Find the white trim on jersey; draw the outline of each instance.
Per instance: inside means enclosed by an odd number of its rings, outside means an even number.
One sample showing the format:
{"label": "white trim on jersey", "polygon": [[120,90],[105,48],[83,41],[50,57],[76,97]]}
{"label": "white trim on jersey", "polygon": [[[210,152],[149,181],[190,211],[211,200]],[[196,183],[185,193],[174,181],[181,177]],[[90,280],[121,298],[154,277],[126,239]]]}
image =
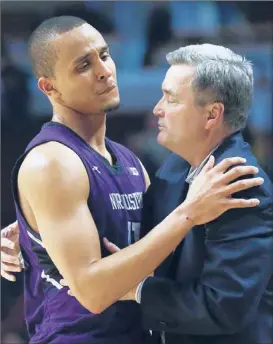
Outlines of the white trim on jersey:
{"label": "white trim on jersey", "polygon": [[31,238],[36,242],[42,246],[44,249],[45,247],[42,241],[34,236],[33,234],[28,231],[27,232],[27,233],[30,237]]}
{"label": "white trim on jersey", "polygon": [[41,277],[45,279],[46,279],[46,281],[50,283],[58,289],[59,289],[59,290],[63,288],[64,287],[55,280],[48,275],[45,274],[44,269],[41,274]]}
{"label": "white trim on jersey", "polygon": [[[41,274],[41,276],[43,279],[47,279],[45,280],[50,283],[58,289],[60,290],[64,287],[55,280],[48,275],[46,275],[44,269]],[[32,239],[44,248],[46,248],[45,247],[42,241],[34,236],[33,234],[28,231],[27,232],[28,234],[31,239]]]}

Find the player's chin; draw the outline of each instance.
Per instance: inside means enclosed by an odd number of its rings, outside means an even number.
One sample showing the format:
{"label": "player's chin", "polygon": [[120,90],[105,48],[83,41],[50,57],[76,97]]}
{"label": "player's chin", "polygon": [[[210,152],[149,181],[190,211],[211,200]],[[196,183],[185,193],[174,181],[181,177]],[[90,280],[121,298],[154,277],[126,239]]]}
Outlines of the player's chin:
{"label": "player's chin", "polygon": [[119,107],[120,103],[120,99],[119,96],[115,96],[117,97],[113,98],[110,100],[104,103],[101,109],[102,111],[107,112],[115,110]]}

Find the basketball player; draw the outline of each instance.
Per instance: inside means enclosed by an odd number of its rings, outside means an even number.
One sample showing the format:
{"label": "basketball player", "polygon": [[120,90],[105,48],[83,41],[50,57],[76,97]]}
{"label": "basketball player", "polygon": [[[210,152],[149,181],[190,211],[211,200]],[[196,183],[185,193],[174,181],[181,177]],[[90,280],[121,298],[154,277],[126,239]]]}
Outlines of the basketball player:
{"label": "basketball player", "polygon": [[[26,319],[31,343],[50,343],[130,344],[151,343],[150,332],[142,330],[139,306],[133,301],[116,302],[151,273],[175,248],[193,226],[211,221],[230,208],[253,207],[259,203],[258,199],[242,200],[229,198],[232,193],[263,183],[260,178],[232,182],[240,176],[257,173],[257,169],[251,166],[234,169],[229,168],[246,162],[238,157],[226,159],[216,166],[212,157],[199,176],[195,179],[185,201],[143,239],[137,243],[143,194],[149,185],[149,178],[142,164],[129,150],[105,137],[106,113],[119,105],[119,96],[114,63],[110,56],[108,47],[100,33],[81,19],[70,17],[59,17],[46,20],[34,32],[30,40],[30,52],[39,88],[49,99],[53,108],[53,120],[43,126],[40,132],[30,143],[15,165],[12,176],[13,192],[20,231],[20,241],[25,267],[25,301]],[[109,255],[101,243],[104,236],[123,249],[113,255]],[[70,297],[60,283],[62,276],[67,281],[75,298]]]}

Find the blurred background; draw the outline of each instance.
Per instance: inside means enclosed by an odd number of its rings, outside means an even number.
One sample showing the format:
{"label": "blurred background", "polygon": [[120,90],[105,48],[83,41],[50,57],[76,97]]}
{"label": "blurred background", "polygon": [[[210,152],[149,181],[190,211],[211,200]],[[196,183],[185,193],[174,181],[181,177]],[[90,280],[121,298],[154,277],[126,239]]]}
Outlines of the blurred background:
{"label": "blurred background", "polygon": [[[272,37],[273,33],[272,2],[236,2],[150,1],[63,1],[1,1],[1,22],[2,26],[1,47],[1,136],[2,150],[1,181],[1,224],[2,228],[15,220],[15,215],[10,186],[10,176],[13,165],[30,140],[39,130],[42,124],[51,119],[51,107],[46,97],[38,90],[36,81],[32,74],[27,49],[27,39],[31,32],[46,18],[62,15],[73,15],[83,18],[101,32],[110,46],[110,52],[117,66],[121,103],[120,109],[108,114],[107,135],[112,139],[126,145],[138,155],[152,176],[169,152],[156,143],[157,126],[151,111],[161,96],[160,87],[168,67],[165,57],[166,53],[188,44],[209,43],[224,45],[245,56],[253,62],[255,83],[253,105],[250,112],[248,126],[244,133],[246,139],[251,145],[261,164],[273,180],[273,145],[272,104],[273,56]],[[2,329],[1,344],[28,343],[24,324],[22,290],[22,277],[18,273],[17,283],[8,282],[1,278],[1,311]]]}

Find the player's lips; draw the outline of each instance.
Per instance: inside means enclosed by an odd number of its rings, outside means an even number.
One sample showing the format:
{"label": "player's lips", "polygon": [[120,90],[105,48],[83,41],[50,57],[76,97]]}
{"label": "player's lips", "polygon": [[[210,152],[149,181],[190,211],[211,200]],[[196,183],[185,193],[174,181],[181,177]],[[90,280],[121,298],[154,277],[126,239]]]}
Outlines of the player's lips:
{"label": "player's lips", "polygon": [[106,87],[108,88],[106,88],[102,91],[98,93],[100,95],[105,94],[110,92],[114,89],[116,88],[116,84],[112,84],[108,86]]}

